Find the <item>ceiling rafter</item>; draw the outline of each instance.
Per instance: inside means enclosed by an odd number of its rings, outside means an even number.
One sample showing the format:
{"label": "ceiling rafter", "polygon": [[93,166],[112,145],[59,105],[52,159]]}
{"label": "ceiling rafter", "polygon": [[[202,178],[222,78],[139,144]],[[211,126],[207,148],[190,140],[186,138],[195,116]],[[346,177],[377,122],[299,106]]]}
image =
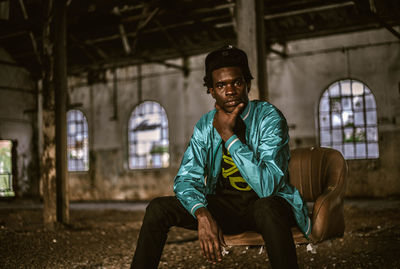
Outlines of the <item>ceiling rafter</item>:
{"label": "ceiling rafter", "polygon": [[160,27],[162,33],[167,39],[172,46],[182,57],[186,57],[185,53],[181,48],[176,42],[175,40],[162,25],[156,18],[154,21],[157,26]]}
{"label": "ceiling rafter", "polygon": [[87,56],[92,63],[96,62],[96,57],[94,56],[93,55],[90,50],[86,47],[84,42],[82,42],[75,37],[74,34],[69,33],[68,35],[70,40]]}
{"label": "ceiling rafter", "polygon": [[150,12],[148,11],[150,7],[146,6],[143,9],[143,15],[147,15],[144,20],[140,20],[137,28],[135,32],[134,33],[134,39],[132,47],[133,51],[137,50],[136,49],[139,38],[141,32],[155,17],[160,10],[160,8],[155,8]]}
{"label": "ceiling rafter", "polygon": [[[30,30],[26,33],[28,33],[32,46],[33,51],[37,62],[40,66],[41,64],[41,59],[40,55],[38,51],[38,47],[35,36],[34,37],[33,31]],[[26,10],[25,5],[23,0],[19,0],[19,3],[24,20],[27,21],[29,20],[28,14]]]}
{"label": "ceiling rafter", "polygon": [[355,6],[354,1],[346,1],[348,2],[334,4],[330,4],[319,6],[307,8],[296,10],[279,13],[265,15],[263,19],[268,20],[279,18],[286,17],[303,14],[315,12],[318,12],[327,10],[340,8],[350,6]]}

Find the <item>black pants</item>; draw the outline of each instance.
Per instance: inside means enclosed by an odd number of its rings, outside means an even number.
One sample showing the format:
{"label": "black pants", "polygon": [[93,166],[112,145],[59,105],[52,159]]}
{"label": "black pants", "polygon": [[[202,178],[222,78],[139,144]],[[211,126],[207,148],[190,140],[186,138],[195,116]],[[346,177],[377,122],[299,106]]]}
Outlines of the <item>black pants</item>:
{"label": "black pants", "polygon": [[[270,261],[273,268],[298,268],[297,261],[296,251],[291,231],[291,227],[296,225],[291,207],[282,197],[274,196],[259,199],[250,205],[244,216],[238,214],[229,206],[229,202],[218,196],[214,195],[208,195],[207,200],[208,204],[207,208],[215,219],[225,234],[233,234],[251,230],[261,233],[264,240]],[[131,267],[135,269],[144,269],[157,268],[167,236],[170,227],[175,226],[191,229],[197,229],[197,221],[182,205],[176,197],[170,196],[168,197],[160,197],[152,200],[147,207],[137,244]]]}

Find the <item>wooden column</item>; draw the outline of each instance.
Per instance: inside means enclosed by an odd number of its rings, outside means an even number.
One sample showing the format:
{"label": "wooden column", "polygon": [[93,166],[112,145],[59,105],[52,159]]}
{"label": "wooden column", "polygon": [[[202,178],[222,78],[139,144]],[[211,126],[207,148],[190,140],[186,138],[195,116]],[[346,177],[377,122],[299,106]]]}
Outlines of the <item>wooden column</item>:
{"label": "wooden column", "polygon": [[267,100],[268,96],[267,71],[266,63],[265,42],[264,16],[263,5],[263,0],[236,0],[236,20],[238,40],[238,47],[244,50],[248,56],[250,69],[254,78],[255,78],[252,82],[252,88],[249,94],[250,99],[254,99]]}
{"label": "wooden column", "polygon": [[41,159],[41,178],[43,197],[43,215],[45,227],[52,230],[57,222],[68,223],[69,219],[68,200],[67,169],[66,148],[66,96],[67,92],[66,61],[66,39],[65,35],[66,23],[66,5],[65,0],[49,0],[45,8],[46,20],[43,30],[43,79],[42,90],[43,94],[42,99],[42,117],[43,145]]}

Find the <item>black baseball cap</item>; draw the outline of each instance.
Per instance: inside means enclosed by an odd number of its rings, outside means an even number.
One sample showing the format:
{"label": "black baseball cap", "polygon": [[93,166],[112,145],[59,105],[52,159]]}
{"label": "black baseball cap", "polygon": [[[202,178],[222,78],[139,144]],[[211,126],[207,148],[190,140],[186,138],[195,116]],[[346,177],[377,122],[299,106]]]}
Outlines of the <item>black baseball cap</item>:
{"label": "black baseball cap", "polygon": [[243,74],[247,82],[253,78],[248,65],[248,59],[246,53],[242,50],[231,45],[227,45],[210,53],[206,56],[205,63],[205,72],[206,74],[204,78],[204,84],[207,88],[211,88],[213,83],[212,82],[212,71],[224,67],[232,67],[236,66],[241,68]]}

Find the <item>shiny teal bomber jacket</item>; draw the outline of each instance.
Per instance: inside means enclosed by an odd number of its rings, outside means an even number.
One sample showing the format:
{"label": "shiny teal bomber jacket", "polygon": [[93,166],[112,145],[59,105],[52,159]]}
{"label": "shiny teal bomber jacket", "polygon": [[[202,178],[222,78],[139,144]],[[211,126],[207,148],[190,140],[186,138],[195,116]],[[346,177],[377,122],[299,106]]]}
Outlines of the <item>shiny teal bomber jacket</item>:
{"label": "shiny teal bomber jacket", "polygon": [[[311,231],[311,222],[307,212],[307,207],[296,188],[289,183],[288,164],[290,158],[288,129],[286,121],[281,112],[270,103],[261,101],[250,101],[241,115],[246,125],[246,144],[242,143],[234,134],[225,144],[242,176],[259,197],[267,197],[273,195],[277,195],[286,199],[292,207],[298,226],[307,238]],[[221,168],[222,150],[222,140],[219,134],[212,124],[216,111],[215,109],[203,115],[196,125],[188,147],[184,154],[180,168],[174,180],[174,191],[177,197],[186,209],[195,217],[194,213],[198,208],[207,206],[206,195],[215,193],[216,185]]]}

